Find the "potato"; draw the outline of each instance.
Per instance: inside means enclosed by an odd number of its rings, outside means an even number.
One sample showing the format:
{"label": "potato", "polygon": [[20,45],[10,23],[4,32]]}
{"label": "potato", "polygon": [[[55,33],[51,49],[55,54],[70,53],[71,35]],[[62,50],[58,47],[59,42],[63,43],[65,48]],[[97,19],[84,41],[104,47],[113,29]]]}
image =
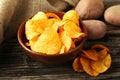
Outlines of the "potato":
{"label": "potato", "polygon": [[99,39],[103,37],[104,37],[104,36],[106,33],[106,28],[107,28],[105,23],[101,21],[97,20],[83,20],[83,22],[85,25],[87,29],[88,33],[88,39],[93,40]]}
{"label": "potato", "polygon": [[105,21],[111,24],[115,25],[120,26],[120,5],[117,5],[109,7],[107,10],[106,9],[104,15]]}
{"label": "potato", "polygon": [[104,10],[104,5],[103,0],[80,0],[75,9],[79,14],[82,20],[83,19],[98,19],[102,14]]}

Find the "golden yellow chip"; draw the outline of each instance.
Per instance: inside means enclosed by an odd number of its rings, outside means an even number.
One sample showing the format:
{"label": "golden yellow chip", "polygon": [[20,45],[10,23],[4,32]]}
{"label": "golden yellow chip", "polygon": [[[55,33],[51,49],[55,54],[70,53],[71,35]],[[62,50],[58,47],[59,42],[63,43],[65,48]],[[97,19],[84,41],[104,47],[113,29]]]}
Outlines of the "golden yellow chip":
{"label": "golden yellow chip", "polygon": [[63,44],[59,53],[62,54],[64,53],[66,49],[64,45]]}
{"label": "golden yellow chip", "polygon": [[58,35],[60,35],[60,39],[63,45],[65,46],[66,50],[65,49],[66,52],[69,51],[70,48],[72,44],[72,40],[71,37],[67,36],[65,31],[62,32]]}
{"label": "golden yellow chip", "polygon": [[104,66],[106,66],[106,69],[104,71],[109,69],[111,65],[112,61],[112,59],[109,53],[108,53],[103,61]]}
{"label": "golden yellow chip", "polygon": [[50,19],[45,19],[34,21],[35,23],[33,24],[37,26],[36,32],[43,33],[43,32],[46,27],[50,27],[58,20],[54,18]]}
{"label": "golden yellow chip", "polygon": [[57,32],[58,30],[58,33],[63,31],[63,25],[67,22],[65,21],[61,21],[63,20],[59,21],[56,21],[52,26]]}
{"label": "golden yellow chip", "polygon": [[45,30],[41,35],[38,40],[34,43],[35,44],[31,46],[31,48],[33,51],[40,52],[47,54],[56,54],[60,52],[62,45],[58,34],[52,27],[48,27],[46,28],[45,29]]}
{"label": "golden yellow chip", "polygon": [[97,48],[98,49],[104,49],[108,51],[109,53],[109,51],[108,47],[105,46],[101,44],[96,44],[91,47],[93,49]]}
{"label": "golden yellow chip", "polygon": [[87,35],[85,33],[81,33],[79,37],[77,38],[72,38],[73,42],[76,42],[74,43],[81,41],[83,38],[84,37]]}
{"label": "golden yellow chip", "polygon": [[39,37],[40,36],[37,36],[33,38],[34,39],[29,40],[29,44],[30,46],[34,45],[34,44],[37,40]]}
{"label": "golden yellow chip", "polygon": [[94,70],[91,66],[91,60],[82,56],[80,57],[80,61],[85,72],[92,76],[98,76],[100,74]]}
{"label": "golden yellow chip", "polygon": [[84,72],[84,70],[82,66],[80,61],[80,57],[76,57],[73,62],[72,66],[74,71],[79,72]]}
{"label": "golden yellow chip", "polygon": [[[34,21],[33,25],[34,25],[35,28],[36,26],[36,32],[40,33],[41,35],[43,33],[45,28],[50,26],[51,24],[52,26],[53,21],[51,22],[47,19],[41,19],[43,20],[38,20]],[[47,21],[48,24],[46,24]]]}
{"label": "golden yellow chip", "polygon": [[[28,40],[30,40],[36,36],[41,35],[39,34],[43,33],[45,28],[50,26],[55,22],[53,20],[43,19],[39,20],[29,20],[26,22],[25,29],[26,36]],[[46,23],[47,21],[47,25]]]}
{"label": "golden yellow chip", "polygon": [[98,61],[91,61],[91,65],[94,70],[99,73],[102,73],[109,69],[109,68],[111,65],[111,58],[110,54],[108,54],[104,57],[106,58],[100,59],[100,57]]}
{"label": "golden yellow chip", "polygon": [[59,21],[59,20],[55,18],[50,18],[52,19],[48,19],[48,21],[46,23],[47,27],[52,27],[54,23]]}
{"label": "golden yellow chip", "polygon": [[31,46],[36,42],[39,37],[40,36],[36,36],[30,40],[28,41],[30,42],[26,42],[25,45],[27,46]]}
{"label": "golden yellow chip", "polygon": [[55,13],[49,12],[47,12],[46,15],[48,18],[57,18],[55,19],[61,20],[60,17],[58,17]]}
{"label": "golden yellow chip", "polygon": [[30,40],[35,37],[41,34],[38,32],[36,32],[36,30],[38,26],[38,25],[35,24],[37,23],[31,20],[28,20],[25,25],[25,34],[27,39]]}
{"label": "golden yellow chip", "polygon": [[66,30],[67,35],[72,38],[77,38],[82,35],[83,35],[82,31],[81,31],[80,27],[78,27],[75,23],[71,21],[67,21],[64,25],[63,28],[65,32]]}
{"label": "golden yellow chip", "polygon": [[74,10],[71,10],[67,11],[63,17],[63,20],[68,20],[72,21],[79,26],[79,17],[78,13]]}
{"label": "golden yellow chip", "polygon": [[40,11],[34,15],[31,20],[37,20],[44,19],[48,19],[45,13],[41,11]]}
{"label": "golden yellow chip", "polygon": [[58,31],[60,24],[59,23],[61,22],[57,21],[52,25],[52,29],[53,28],[57,31]]}
{"label": "golden yellow chip", "polygon": [[95,61],[98,59],[98,55],[96,51],[97,50],[91,49],[90,49],[86,51],[84,50],[81,51],[88,57],[86,58],[88,58]]}

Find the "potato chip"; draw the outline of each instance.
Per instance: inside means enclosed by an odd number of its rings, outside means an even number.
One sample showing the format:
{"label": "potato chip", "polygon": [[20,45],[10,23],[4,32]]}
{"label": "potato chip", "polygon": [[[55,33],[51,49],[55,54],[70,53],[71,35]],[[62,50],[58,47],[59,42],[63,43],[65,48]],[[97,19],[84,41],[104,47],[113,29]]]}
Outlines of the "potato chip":
{"label": "potato chip", "polygon": [[73,42],[77,43],[78,42],[82,40],[84,36],[85,38],[86,34],[85,33],[81,33],[79,37],[77,38],[72,38]]}
{"label": "potato chip", "polygon": [[54,23],[59,21],[59,20],[55,18],[50,18],[52,19],[48,19],[47,23],[46,21],[47,24],[45,24],[49,27],[53,27],[52,26]]}
{"label": "potato chip", "polygon": [[91,66],[91,60],[82,56],[81,55],[80,60],[81,64],[85,72],[92,76],[98,76],[100,74],[94,70]]}
{"label": "potato chip", "polygon": [[44,19],[48,19],[45,13],[41,11],[40,11],[34,15],[31,20],[37,20]]}
{"label": "potato chip", "polygon": [[30,40],[28,41],[30,42],[26,42],[25,45],[28,46],[32,46],[37,40],[39,36],[36,36]]}
{"label": "potato chip", "polygon": [[59,25],[60,21],[56,21],[52,26],[52,28],[54,28],[57,32],[58,30],[61,25],[60,24]]}
{"label": "potato chip", "polygon": [[60,17],[59,17],[54,13],[50,12],[46,12],[48,13],[45,13],[48,18],[55,18],[59,20],[61,20]]}
{"label": "potato chip", "polygon": [[[48,27],[49,27],[50,24],[47,19],[41,19],[43,20],[38,20],[34,21],[34,23],[33,24],[35,28],[36,26],[36,30],[35,31],[41,34],[42,33],[43,33],[45,28]],[[51,26],[53,22],[54,21],[52,21]],[[45,23],[48,22],[48,24]]]}
{"label": "potato chip", "polygon": [[[57,19],[43,19],[39,20],[35,20],[34,21],[32,20],[28,20],[26,23],[26,27],[25,25],[26,31],[25,29],[26,33],[27,39],[30,40],[36,36],[41,35],[39,34],[43,33],[44,29],[47,27],[51,27],[56,20]],[[47,23],[47,24],[46,25],[46,23]]]}
{"label": "potato chip", "polygon": [[37,36],[33,38],[34,39],[29,40],[29,46],[35,45],[34,44],[37,40],[39,37],[40,36]]}
{"label": "potato chip", "polygon": [[60,35],[60,39],[63,44],[64,45],[66,49],[65,52],[69,51],[70,48],[72,44],[72,40],[71,37],[67,36],[65,31],[61,32],[59,35]]}
{"label": "potato chip", "polygon": [[91,47],[93,49],[97,48],[98,49],[104,49],[108,51],[109,53],[109,49],[105,46],[101,44],[96,44]]}
{"label": "potato chip", "polygon": [[74,23],[70,21],[67,21],[66,24],[64,24],[63,28],[65,32],[66,30],[67,35],[71,37],[72,38],[77,38],[82,35],[84,35],[84,33],[82,33],[81,29],[79,28],[81,27],[79,27]]}
{"label": "potato chip", "polygon": [[66,49],[65,46],[66,45],[62,45],[61,49],[59,53],[62,54],[64,53]]}
{"label": "potato chip", "polygon": [[102,60],[103,59],[104,59],[108,52],[104,49],[103,50],[97,51],[98,57],[98,58]]}
{"label": "potato chip", "polygon": [[76,57],[73,62],[72,66],[74,70],[74,71],[79,72],[84,72],[84,70],[82,66],[80,61],[80,57]]}
{"label": "potato chip", "polygon": [[36,32],[36,30],[38,26],[34,24],[36,24],[37,23],[31,20],[28,20],[25,25],[25,34],[27,39],[30,40],[35,37],[41,34],[38,32]]}
{"label": "potato chip", "polygon": [[96,51],[97,50],[91,49],[90,49],[86,51],[84,50],[81,51],[88,57],[86,58],[88,58],[95,61],[98,59],[98,55]]}
{"label": "potato chip", "polygon": [[26,43],[27,46],[31,46],[29,47],[34,51],[43,53],[48,54],[55,54],[59,53],[61,54],[70,50],[74,49],[76,47],[75,42],[76,42],[86,36],[84,32],[83,34],[82,31],[80,27],[79,26],[79,17],[76,11],[75,10],[71,10],[67,12],[66,12],[62,19],[56,14],[52,12],[49,12],[45,13],[41,11],[40,11],[36,14],[30,19],[26,22],[25,27],[25,33],[27,40],[29,40],[30,41]]}
{"label": "potato chip", "polygon": [[63,31],[63,25],[67,22],[65,21],[61,21],[63,20],[59,21],[56,21],[52,26],[57,32],[58,30],[58,33]]}
{"label": "potato chip", "polygon": [[72,21],[79,26],[79,17],[78,13],[74,10],[71,10],[67,11],[63,17],[63,20],[68,20]]}
{"label": "potato chip", "polygon": [[91,65],[94,70],[99,73],[102,73],[109,69],[109,68],[111,64],[111,58],[110,54],[108,54],[104,57],[106,58],[100,59],[100,57],[98,61],[91,61]]}
{"label": "potato chip", "polygon": [[59,53],[60,50],[62,46],[58,33],[51,27],[47,27],[46,29],[45,27],[45,30],[41,35],[38,40],[34,43],[35,44],[31,46],[31,48],[33,51],[40,52],[48,54],[55,54]]}
{"label": "potato chip", "polygon": [[[80,57],[80,61],[84,71],[90,75],[93,76],[97,76],[101,73],[105,72],[106,71],[110,68],[112,59],[111,58],[110,54],[108,52],[109,49],[103,45],[99,44],[95,44],[97,45],[92,45],[94,46],[90,48],[92,49],[84,50],[82,50],[83,54],[80,54],[82,55],[78,57]],[[80,63],[76,63],[77,67],[79,64]],[[76,67],[76,72],[78,70]]]}
{"label": "potato chip", "polygon": [[104,66],[106,66],[106,69],[103,71],[105,71],[110,68],[112,60],[112,59],[109,53],[108,53],[103,61]]}

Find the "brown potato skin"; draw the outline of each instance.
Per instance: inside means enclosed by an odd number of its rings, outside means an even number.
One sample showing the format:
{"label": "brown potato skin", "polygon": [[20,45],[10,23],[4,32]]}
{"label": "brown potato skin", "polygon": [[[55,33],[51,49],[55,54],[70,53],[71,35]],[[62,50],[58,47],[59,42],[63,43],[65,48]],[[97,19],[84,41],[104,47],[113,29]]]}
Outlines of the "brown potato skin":
{"label": "brown potato skin", "polygon": [[107,22],[113,25],[120,26],[120,5],[114,5],[116,6],[112,6],[105,10],[104,17],[106,22]]}
{"label": "brown potato skin", "polygon": [[87,29],[88,33],[88,38],[89,40],[93,40],[100,39],[105,36],[107,27],[106,28],[106,24],[104,22],[97,20],[83,20],[83,22],[85,25]]}
{"label": "brown potato skin", "polygon": [[102,14],[104,10],[104,5],[103,0],[80,0],[75,9],[79,14],[82,20],[83,19],[99,19],[97,18],[101,17]]}

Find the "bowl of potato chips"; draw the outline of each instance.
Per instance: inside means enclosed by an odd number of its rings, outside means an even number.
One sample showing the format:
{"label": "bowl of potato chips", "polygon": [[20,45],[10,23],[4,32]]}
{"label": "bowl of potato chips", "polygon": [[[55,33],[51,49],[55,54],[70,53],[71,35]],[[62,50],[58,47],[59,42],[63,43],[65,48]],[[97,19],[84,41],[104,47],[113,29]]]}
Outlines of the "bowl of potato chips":
{"label": "bowl of potato chips", "polygon": [[18,30],[18,35],[17,33],[18,39],[18,41],[23,49],[26,51],[27,55],[34,59],[35,60],[39,61],[46,64],[58,64],[65,63],[75,58],[81,51],[81,50],[83,47],[87,37],[87,31],[85,26],[80,19],[77,12],[74,10],[70,10],[66,12],[44,12],[40,11],[30,18],[23,22],[20,26]]}

